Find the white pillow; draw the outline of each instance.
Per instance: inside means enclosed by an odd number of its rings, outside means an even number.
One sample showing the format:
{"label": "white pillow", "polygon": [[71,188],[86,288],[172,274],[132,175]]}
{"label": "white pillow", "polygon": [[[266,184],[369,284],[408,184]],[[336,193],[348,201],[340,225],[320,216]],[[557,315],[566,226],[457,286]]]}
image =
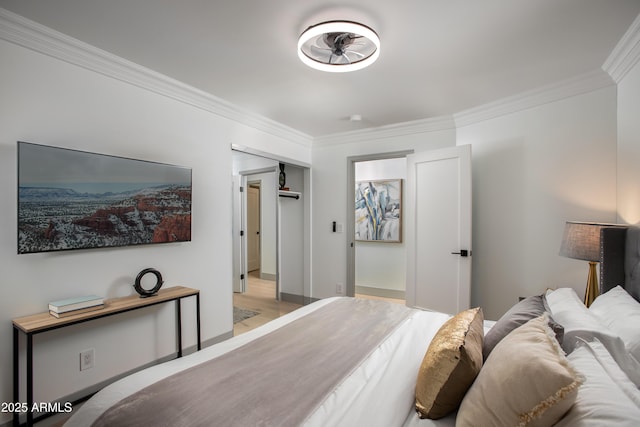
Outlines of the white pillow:
{"label": "white pillow", "polygon": [[622,338],[627,348],[636,359],[640,361],[640,303],[636,300],[620,286],[616,287],[597,297],[588,310],[595,314],[600,320],[606,326]]}
{"label": "white pillow", "polygon": [[582,343],[567,357],[573,366],[585,376],[585,381],[578,390],[575,403],[565,416],[554,426],[558,427],[596,427],[605,426],[628,427],[636,427],[640,418],[640,392],[621,370],[603,345],[597,341],[587,343]]}
{"label": "white pillow", "polygon": [[562,345],[563,349],[569,354],[573,351],[580,339],[587,341],[599,340],[603,344],[620,367],[635,384],[640,388],[640,364],[627,349],[622,339],[614,332],[601,322],[599,317],[589,310],[583,303],[572,288],[561,288],[547,294],[547,300],[553,319],[564,327],[564,337]]}

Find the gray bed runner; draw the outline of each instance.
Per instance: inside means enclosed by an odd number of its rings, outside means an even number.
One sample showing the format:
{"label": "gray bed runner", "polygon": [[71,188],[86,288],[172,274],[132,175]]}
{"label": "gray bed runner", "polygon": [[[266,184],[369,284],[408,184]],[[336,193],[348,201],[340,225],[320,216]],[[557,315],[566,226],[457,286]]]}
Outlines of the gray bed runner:
{"label": "gray bed runner", "polygon": [[339,299],[304,316],[235,350],[161,380],[120,401],[97,419],[93,426],[242,426],[300,426],[336,387],[412,312],[406,306],[378,301],[346,298]]}

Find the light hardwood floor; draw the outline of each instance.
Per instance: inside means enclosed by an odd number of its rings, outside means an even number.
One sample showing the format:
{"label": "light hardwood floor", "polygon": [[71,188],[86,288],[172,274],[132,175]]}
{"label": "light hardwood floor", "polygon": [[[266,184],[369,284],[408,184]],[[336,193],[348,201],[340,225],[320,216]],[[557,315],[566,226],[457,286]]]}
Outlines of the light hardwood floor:
{"label": "light hardwood floor", "polygon": [[[259,271],[249,272],[247,284],[247,292],[243,293],[234,293],[234,306],[257,312],[260,314],[234,324],[234,336],[239,335],[253,329],[294,310],[302,305],[276,300],[275,281],[265,280],[259,278]],[[397,299],[387,298],[362,294],[356,294],[356,298],[362,298],[384,300],[400,304],[405,304],[405,300]]]}
{"label": "light hardwood floor", "polygon": [[356,294],[355,297],[358,298],[368,299],[381,300],[382,300],[403,305],[407,302],[403,299],[399,299],[384,297],[370,295],[364,294]]}
{"label": "light hardwood floor", "polygon": [[275,281],[265,280],[259,278],[259,271],[249,272],[247,283],[247,292],[243,293],[233,293],[234,306],[257,312],[260,314],[234,324],[234,336],[248,331],[301,307],[302,305],[276,300],[276,294]]}

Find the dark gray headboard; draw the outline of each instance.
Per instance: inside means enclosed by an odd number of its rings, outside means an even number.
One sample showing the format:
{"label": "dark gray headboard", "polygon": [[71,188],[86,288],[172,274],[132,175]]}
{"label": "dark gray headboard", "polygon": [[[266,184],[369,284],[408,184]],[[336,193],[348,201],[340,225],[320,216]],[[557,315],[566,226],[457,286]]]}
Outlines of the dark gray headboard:
{"label": "dark gray headboard", "polygon": [[606,227],[601,230],[601,253],[600,276],[600,292],[603,293],[618,285],[624,287],[636,300],[640,301],[640,227],[636,225],[624,228],[620,227]]}

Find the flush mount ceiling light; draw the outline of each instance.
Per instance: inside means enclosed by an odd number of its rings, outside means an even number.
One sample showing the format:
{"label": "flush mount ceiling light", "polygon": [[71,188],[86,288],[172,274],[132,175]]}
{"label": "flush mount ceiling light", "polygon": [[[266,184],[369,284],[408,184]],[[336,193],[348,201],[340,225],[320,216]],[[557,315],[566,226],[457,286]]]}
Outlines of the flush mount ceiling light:
{"label": "flush mount ceiling light", "polygon": [[328,21],[310,27],[301,34],[298,43],[298,55],[302,62],[315,69],[330,72],[345,72],[359,70],[372,64],[378,58],[380,50],[380,41],[378,35],[370,28],[364,25],[349,21]]}

